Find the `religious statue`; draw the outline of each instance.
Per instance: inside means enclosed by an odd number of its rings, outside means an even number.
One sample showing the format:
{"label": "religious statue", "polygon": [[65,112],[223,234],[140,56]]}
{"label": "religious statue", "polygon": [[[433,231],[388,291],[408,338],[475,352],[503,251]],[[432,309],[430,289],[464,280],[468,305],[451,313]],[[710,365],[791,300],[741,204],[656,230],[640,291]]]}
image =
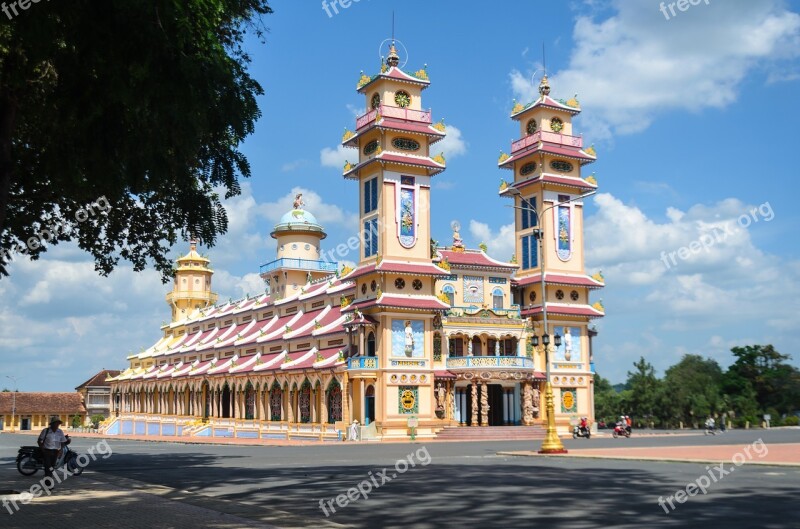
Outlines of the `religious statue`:
{"label": "religious statue", "polygon": [[480,398],[481,404],[481,411],[483,423],[484,425],[488,425],[488,414],[490,407],[488,400],[488,393],[486,385],[484,384],[482,389]]}
{"label": "religious statue", "polygon": [[533,407],[538,410],[539,409],[540,399],[540,393],[539,389],[535,388],[533,390]]}
{"label": "religious statue", "polygon": [[525,382],[523,392],[523,415],[522,419],[524,424],[528,425],[532,424],[533,420],[533,401],[532,392],[530,384],[526,383]]}
{"label": "religious statue", "polygon": [[570,328],[566,326],[565,333],[563,339],[565,350],[565,357],[564,355],[565,360],[570,361],[572,352],[572,337],[570,333]]}
{"label": "religious statue", "polygon": [[302,197],[302,193],[298,193],[295,198],[294,201],[293,205],[293,209],[297,210],[302,209],[305,204]]}
{"label": "religious statue", "polygon": [[459,232],[461,227],[459,222],[455,221],[451,222],[451,227],[453,230],[453,239],[452,248],[457,251],[460,250],[464,250],[465,246]]}
{"label": "religious statue", "polygon": [[439,382],[437,389],[437,396],[436,394],[437,402],[437,409],[444,409],[445,407],[446,391],[443,385]]}
{"label": "religious statue", "polygon": [[411,357],[413,356],[414,348],[414,342],[413,331],[410,321],[406,321],[404,333],[405,333],[405,352],[406,356]]}

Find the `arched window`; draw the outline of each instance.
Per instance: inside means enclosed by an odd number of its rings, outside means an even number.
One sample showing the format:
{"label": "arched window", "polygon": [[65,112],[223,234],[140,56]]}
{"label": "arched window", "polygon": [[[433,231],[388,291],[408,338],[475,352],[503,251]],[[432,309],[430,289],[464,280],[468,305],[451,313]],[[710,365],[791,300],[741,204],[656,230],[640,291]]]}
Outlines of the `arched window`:
{"label": "arched window", "polygon": [[447,297],[449,301],[449,304],[451,307],[454,306],[454,302],[455,290],[453,286],[448,284],[444,286],[442,290],[443,292]]}
{"label": "arched window", "polygon": [[495,288],[492,293],[493,301],[493,309],[502,309],[504,301],[504,294],[502,288]]}
{"label": "arched window", "polygon": [[375,334],[372,332],[370,332],[367,337],[367,356],[373,357],[376,356],[376,343]]}

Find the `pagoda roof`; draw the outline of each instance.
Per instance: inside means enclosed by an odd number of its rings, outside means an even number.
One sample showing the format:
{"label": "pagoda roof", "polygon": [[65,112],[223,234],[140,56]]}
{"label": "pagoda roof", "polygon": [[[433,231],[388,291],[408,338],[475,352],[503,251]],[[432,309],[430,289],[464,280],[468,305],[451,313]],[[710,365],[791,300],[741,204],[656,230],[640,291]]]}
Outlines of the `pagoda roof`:
{"label": "pagoda roof", "polygon": [[450,309],[450,305],[446,303],[434,296],[426,295],[412,295],[390,294],[382,293],[380,297],[371,299],[357,300],[343,309],[343,313],[353,311],[357,308],[361,310],[373,307],[393,308],[416,311],[446,311]]}
{"label": "pagoda roof", "polygon": [[[580,275],[552,273],[545,272],[545,280],[547,284],[553,284],[571,286],[580,286],[595,289],[605,287],[605,283],[593,277],[584,274]],[[527,277],[518,279],[515,278],[511,280],[512,286],[524,287],[533,284],[537,284],[541,282],[541,273],[536,273]]]}
{"label": "pagoda roof", "polygon": [[[394,66],[390,66],[385,72],[381,72],[371,77],[366,76],[363,71],[356,90],[360,93],[365,93],[371,85],[381,80],[392,80],[416,85],[420,86],[423,90],[429,86],[430,82],[427,78],[427,74],[424,74],[424,77],[406,73],[398,67]],[[417,74],[426,70],[422,69]]]}
{"label": "pagoda roof", "polygon": [[445,249],[438,249],[439,258],[445,259],[452,267],[465,268],[476,268],[498,270],[510,272],[519,268],[519,264],[498,261],[490,257],[481,250],[473,250],[467,249],[463,251],[457,251]]}
{"label": "pagoda roof", "polygon": [[411,122],[384,117],[378,121],[372,120],[361,128],[357,130],[355,134],[342,142],[343,147],[357,148],[357,140],[362,136],[375,128],[403,132],[425,135],[431,139],[430,143],[431,145],[439,141],[445,137],[446,133],[439,130],[430,124]]}
{"label": "pagoda roof", "polygon": [[376,162],[387,163],[391,163],[408,166],[425,168],[431,176],[442,172],[445,168],[445,164],[436,162],[433,158],[384,150],[371,158],[356,165],[346,166],[343,175],[346,178],[357,179],[361,170]]}
{"label": "pagoda roof", "polygon": [[408,262],[396,261],[384,259],[377,263],[371,263],[358,267],[345,276],[343,279],[352,280],[374,272],[386,274],[406,274],[426,276],[446,276],[450,273],[437,266],[432,262]]}
{"label": "pagoda roof", "polygon": [[[591,318],[603,317],[605,313],[596,307],[584,304],[575,304],[553,303],[547,302],[547,311],[548,315],[572,316],[583,316]],[[542,313],[542,305],[521,309],[521,316],[526,317]]]}
{"label": "pagoda roof", "polygon": [[499,167],[505,169],[513,169],[514,163],[540,152],[554,155],[565,158],[576,160],[582,165],[596,161],[596,156],[592,156],[581,149],[573,147],[552,144],[544,141],[540,141],[532,144],[518,151],[514,152],[509,156],[498,163]]}
{"label": "pagoda roof", "polygon": [[511,119],[519,120],[530,111],[537,108],[549,108],[564,111],[573,115],[578,115],[581,111],[579,104],[576,98],[572,98],[566,101],[562,101],[552,98],[548,95],[541,95],[538,99],[523,106],[519,105],[512,110]]}
{"label": "pagoda roof", "polygon": [[566,175],[562,175],[551,173],[541,173],[529,179],[514,183],[510,183],[499,191],[499,196],[513,196],[514,189],[520,190],[528,186],[538,183],[548,183],[576,188],[580,190],[590,190],[597,189],[597,184],[583,178]]}

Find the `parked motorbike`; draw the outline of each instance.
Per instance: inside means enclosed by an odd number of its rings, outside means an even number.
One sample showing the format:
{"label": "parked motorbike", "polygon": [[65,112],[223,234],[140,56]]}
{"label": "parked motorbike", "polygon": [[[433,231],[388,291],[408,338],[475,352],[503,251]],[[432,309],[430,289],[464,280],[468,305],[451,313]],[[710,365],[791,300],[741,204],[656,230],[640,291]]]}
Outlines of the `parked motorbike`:
{"label": "parked motorbike", "polygon": [[572,435],[574,440],[579,437],[584,437],[588,439],[592,436],[589,428],[584,426],[575,425],[573,431]]}
{"label": "parked motorbike", "polygon": [[622,436],[629,438],[632,432],[626,427],[620,424],[616,424],[612,435],[615,438]]}
{"label": "parked motorbike", "polygon": [[[44,470],[44,459],[42,451],[38,446],[23,446],[19,449],[16,461],[16,465],[19,472],[26,476],[34,475],[38,470]],[[74,475],[80,475],[83,471],[83,467],[77,463],[78,454],[69,448],[69,446],[64,446],[61,455],[56,462],[55,469],[59,469],[66,465],[66,468]]]}

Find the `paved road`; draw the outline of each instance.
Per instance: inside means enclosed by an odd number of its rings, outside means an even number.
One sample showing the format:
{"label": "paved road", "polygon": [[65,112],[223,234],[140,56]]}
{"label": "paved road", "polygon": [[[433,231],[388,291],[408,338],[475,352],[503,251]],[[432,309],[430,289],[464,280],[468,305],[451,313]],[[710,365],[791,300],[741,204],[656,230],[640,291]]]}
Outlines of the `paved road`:
{"label": "paved road", "polygon": [[[90,466],[99,478],[126,484],[133,480],[174,488],[182,501],[213,505],[215,510],[263,520],[255,514],[279,510],[297,516],[280,525],[310,526],[316,524],[330,526],[404,528],[466,527],[497,528],[534,527],[674,527],[779,528],[800,527],[796,510],[796,496],[800,486],[800,467],[741,466],[708,486],[708,493],[694,496],[667,514],[658,502],[704,476],[719,474],[704,464],[549,458],[514,458],[497,456],[496,451],[531,449],[531,442],[425,443],[262,447],[193,445],[110,441],[115,454]],[[728,444],[745,446],[761,438],[766,444],[800,442],[800,430],[733,431],[721,436],[673,436],[618,439],[565,440],[568,449],[620,446],[674,446]],[[0,438],[0,465],[9,465],[17,447],[31,438],[4,434]],[[350,495],[358,498],[342,509],[335,500],[360,484],[368,498],[353,490]],[[85,451],[96,441],[85,439],[73,442],[78,451]],[[322,499],[330,516],[326,518],[319,505]],[[405,464],[410,458],[416,464],[405,471]],[[249,510],[236,512],[236,506],[246,506]]]}

